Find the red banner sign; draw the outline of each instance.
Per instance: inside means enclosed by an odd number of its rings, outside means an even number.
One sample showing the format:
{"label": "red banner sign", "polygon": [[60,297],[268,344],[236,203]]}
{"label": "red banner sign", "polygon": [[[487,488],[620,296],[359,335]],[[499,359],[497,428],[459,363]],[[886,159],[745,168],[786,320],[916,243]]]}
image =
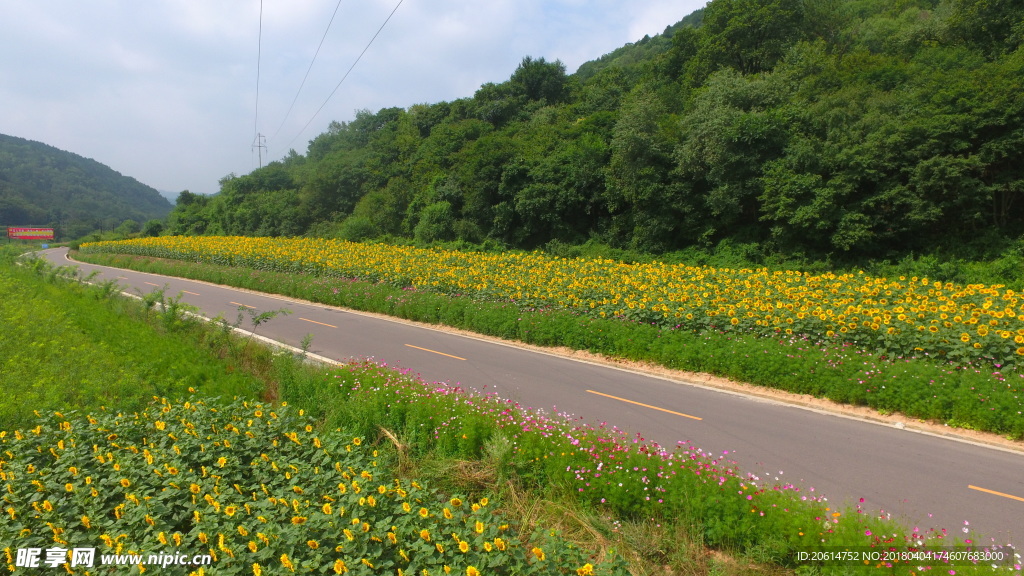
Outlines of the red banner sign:
{"label": "red banner sign", "polygon": [[54,232],[53,228],[30,228],[8,227],[7,231],[9,239],[32,240],[50,240],[54,239]]}

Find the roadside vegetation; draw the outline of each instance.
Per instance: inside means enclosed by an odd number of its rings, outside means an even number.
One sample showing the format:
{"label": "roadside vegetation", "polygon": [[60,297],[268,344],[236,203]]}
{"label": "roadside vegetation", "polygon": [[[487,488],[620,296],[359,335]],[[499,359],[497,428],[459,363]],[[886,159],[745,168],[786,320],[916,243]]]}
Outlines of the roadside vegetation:
{"label": "roadside vegetation", "polygon": [[920,277],[876,278],[865,275],[700,267],[655,263],[630,265],[609,260],[560,258],[538,253],[490,254],[320,240],[229,237],[163,237],[83,245],[79,256],[90,261],[200,279],[454,327],[539,345],[565,346],[618,358],[653,362],[675,369],[712,373],[744,382],[967,428],[989,431],[1020,440],[1024,431],[1024,298],[1000,286],[944,284]]}
{"label": "roadside vegetation", "polygon": [[[20,267],[0,267],[5,287],[23,287],[4,300],[47,309],[79,308],[84,318],[107,318],[108,312],[153,333],[147,355],[118,357],[122,364],[107,366],[109,375],[170,355],[210,368],[206,374],[181,375],[163,394],[141,385],[107,396],[64,395],[74,379],[41,380],[38,406],[15,395],[4,396],[0,459],[3,522],[0,531],[9,570],[18,546],[96,546],[100,553],[145,553],[170,547],[217,557],[208,574],[383,573],[529,574],[650,573],[725,574],[768,573],[850,573],[850,566],[796,566],[794,551],[823,545],[846,546],[992,545],[937,529],[915,532],[858,506],[839,507],[797,485],[740,474],[729,461],[684,444],[671,450],[607,429],[528,412],[500,398],[476,396],[365,361],[338,368],[305,364],[299,355],[228,344],[223,326],[201,324],[140,301],[123,299],[107,286],[81,286],[30,260]],[[67,319],[59,332],[25,332],[17,346],[33,349],[60,347],[90,324]],[[98,345],[118,345],[116,330],[105,329],[88,335]],[[962,574],[992,572],[991,566],[936,566]],[[5,326],[23,326],[12,305],[1,307]],[[8,347],[16,332],[6,331],[1,341]]]}
{"label": "roadside vegetation", "polygon": [[68,281],[69,269],[52,269],[41,260],[24,260],[21,266],[11,267],[15,251],[8,248],[0,251],[4,260],[0,267],[0,323],[4,328],[0,342],[0,388],[6,392],[0,406],[0,429],[26,428],[34,419],[33,411],[45,412],[72,407],[86,412],[106,406],[130,412],[144,408],[153,396],[180,397],[190,387],[202,387],[209,395],[240,395],[259,398],[265,385],[252,376],[232,369],[219,358],[196,354],[195,342],[207,342],[212,337],[195,322],[180,315],[181,306],[161,310],[156,303],[171,300],[160,293],[149,295],[143,304],[110,296],[117,290],[111,282],[90,286]]}

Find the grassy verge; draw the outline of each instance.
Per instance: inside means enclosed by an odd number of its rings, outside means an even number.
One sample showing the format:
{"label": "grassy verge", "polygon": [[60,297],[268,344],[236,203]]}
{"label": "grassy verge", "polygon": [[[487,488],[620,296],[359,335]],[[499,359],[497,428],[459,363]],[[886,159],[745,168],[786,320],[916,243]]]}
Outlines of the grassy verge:
{"label": "grassy verge", "polygon": [[[219,362],[253,378],[238,389],[217,388],[219,378],[198,384],[201,395],[242,393],[256,381],[290,403],[289,409],[256,401],[161,400],[131,414],[120,406],[141,403],[150,390],[123,389],[107,411],[89,408],[84,397],[73,399],[20,430],[0,434],[0,481],[5,482],[0,540],[14,563],[14,547],[93,546],[109,554],[176,549],[218,557],[211,574],[345,573],[474,573],[622,573],[624,557],[634,573],[765,573],[797,568],[803,573],[851,573],[850,566],[796,565],[793,552],[818,546],[897,546],[952,544],[942,531],[916,534],[859,509],[839,510],[793,486],[739,475],[725,462],[686,446],[670,452],[617,433],[526,412],[500,399],[475,397],[373,364],[359,363],[337,370],[311,367],[288,355],[254,354],[244,363],[232,356],[240,347],[202,345],[194,335],[183,342],[165,341],[147,355],[155,359],[167,343]],[[105,297],[103,288],[68,288],[83,295],[77,308],[140,307],[134,314],[166,337],[203,326],[168,321],[152,308]],[[2,402],[27,419],[33,407],[6,396]],[[955,566],[957,573],[990,573],[991,568]],[[40,285],[60,286],[63,282],[44,271]],[[29,270],[11,273],[32,289]],[[214,328],[204,342],[217,342],[222,333]],[[52,380],[45,386],[66,388],[70,381]]]}
{"label": "grassy verge", "polygon": [[761,386],[819,397],[960,427],[999,433],[1013,439],[1024,439],[1024,374],[970,365],[962,367],[931,359],[891,359],[849,343],[825,343],[796,335],[781,334],[774,339],[734,332],[667,330],[658,326],[619,319],[600,319],[565,310],[524,308],[513,304],[446,295],[383,284],[228,266],[125,255],[80,253],[75,257],[91,262],[209,281],[431,323],[443,324],[490,335],[540,345],[566,346],[609,356],[657,363],[675,369],[710,373]]}
{"label": "grassy verge", "polygon": [[0,263],[0,326],[0,389],[7,391],[6,400],[0,403],[0,429],[26,427],[34,417],[31,410],[46,412],[73,406],[84,411],[112,405],[123,411],[141,410],[153,396],[178,397],[192,387],[201,387],[212,395],[260,397],[265,383],[224,363],[219,358],[197,352],[196,342],[209,343],[211,336],[196,322],[191,322],[178,315],[168,315],[127,300],[108,298],[114,286],[89,287],[65,281],[58,272],[33,264],[17,268]]}

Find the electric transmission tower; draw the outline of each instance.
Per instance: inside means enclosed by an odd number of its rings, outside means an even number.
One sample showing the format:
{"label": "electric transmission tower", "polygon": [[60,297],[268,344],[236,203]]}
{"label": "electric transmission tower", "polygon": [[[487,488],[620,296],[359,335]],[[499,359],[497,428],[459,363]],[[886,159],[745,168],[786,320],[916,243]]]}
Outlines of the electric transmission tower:
{"label": "electric transmission tower", "polygon": [[258,151],[259,163],[259,168],[262,168],[262,158],[263,154],[267,147],[265,141],[266,140],[265,136],[260,133],[257,133],[252,145],[252,149]]}

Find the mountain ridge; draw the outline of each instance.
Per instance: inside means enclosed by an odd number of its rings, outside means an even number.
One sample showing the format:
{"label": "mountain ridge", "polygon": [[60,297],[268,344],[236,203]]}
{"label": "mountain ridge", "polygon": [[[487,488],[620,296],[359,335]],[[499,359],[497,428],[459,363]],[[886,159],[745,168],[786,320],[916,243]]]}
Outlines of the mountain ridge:
{"label": "mountain ridge", "polygon": [[59,238],[77,237],[97,229],[111,228],[127,220],[142,222],[166,217],[172,209],[171,202],[154,189],[97,161],[45,143],[0,133],[0,226],[35,225],[54,227]]}

